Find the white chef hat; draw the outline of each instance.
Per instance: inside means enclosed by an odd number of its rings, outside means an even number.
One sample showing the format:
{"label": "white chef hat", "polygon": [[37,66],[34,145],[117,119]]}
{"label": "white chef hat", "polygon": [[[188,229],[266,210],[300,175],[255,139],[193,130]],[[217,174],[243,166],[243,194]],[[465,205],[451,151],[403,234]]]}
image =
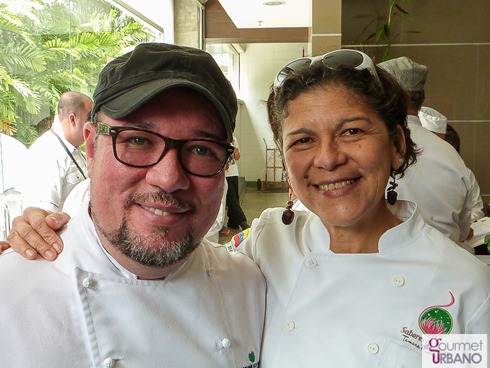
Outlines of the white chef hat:
{"label": "white chef hat", "polygon": [[422,126],[427,129],[435,133],[446,134],[447,126],[447,118],[435,109],[428,107],[423,106],[419,112],[419,116]]}

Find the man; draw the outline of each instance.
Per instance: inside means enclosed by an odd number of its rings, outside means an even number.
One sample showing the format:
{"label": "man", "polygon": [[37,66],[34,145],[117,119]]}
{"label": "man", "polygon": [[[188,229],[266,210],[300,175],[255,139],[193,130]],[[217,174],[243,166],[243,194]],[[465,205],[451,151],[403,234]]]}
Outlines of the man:
{"label": "man", "polygon": [[226,195],[227,214],[228,218],[227,227],[233,229],[238,229],[245,230],[250,227],[247,221],[247,219],[240,204],[238,178],[239,180],[239,174],[237,161],[240,159],[240,152],[237,138],[234,135],[232,143],[234,147],[233,157],[230,161],[226,173],[226,180],[228,184],[228,189]]}
{"label": "man", "polygon": [[[430,131],[447,142],[446,136],[447,128],[448,128],[447,119],[443,114],[432,108],[423,106],[419,112],[419,116],[422,126]],[[468,168],[470,183],[470,193],[472,200],[471,224],[472,223],[486,216],[483,211],[484,205],[480,193],[480,187],[473,172]],[[473,231],[471,228],[468,239],[472,238]],[[459,150],[457,150],[458,154]]]}
{"label": "man", "polygon": [[0,352],[2,367],[148,367],[153,366],[186,367],[258,367],[264,314],[265,285],[260,270],[244,255],[230,255],[225,248],[201,240],[213,223],[219,210],[224,180],[224,168],[233,148],[230,144],[237,110],[236,97],[232,88],[211,56],[201,50],[171,45],[139,44],[133,51],[110,62],[101,72],[95,92],[91,122],[86,124],[84,132],[90,180],[90,202],[67,226],[60,237],[67,246],[56,262],[30,262],[11,252],[0,256],[0,299],[3,305],[0,320]]}
{"label": "man", "polygon": [[442,114],[438,111],[432,108],[426,106],[422,106],[420,110],[418,115],[422,126],[430,131],[440,138],[445,140],[445,138],[447,127],[447,118]]}
{"label": "man", "polygon": [[379,66],[394,76],[409,95],[408,112],[407,120],[412,138],[420,151],[417,162],[408,169],[403,178],[399,180],[397,188],[398,198],[412,200],[417,204],[424,218],[428,223],[459,244],[469,236],[472,204],[470,193],[471,186],[468,169],[457,153],[449,144],[422,127],[418,114],[425,99],[425,84],[427,76],[427,67],[417,63],[406,57],[401,57],[380,63]]}
{"label": "man", "polygon": [[64,201],[72,189],[80,182],[85,179],[87,174],[86,159],[80,148],[84,141],[83,128],[93,104],[91,98],[79,92],[65,92],[61,96],[57,105],[55,117],[52,127],[34,142],[29,149],[25,170],[28,174],[19,184],[20,191],[24,197],[25,205],[36,206],[53,211],[61,211]]}

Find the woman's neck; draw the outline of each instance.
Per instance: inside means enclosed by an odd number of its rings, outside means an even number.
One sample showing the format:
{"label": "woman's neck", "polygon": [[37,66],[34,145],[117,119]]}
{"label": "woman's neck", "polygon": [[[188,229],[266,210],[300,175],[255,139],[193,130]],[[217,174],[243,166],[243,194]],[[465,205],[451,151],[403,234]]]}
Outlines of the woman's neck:
{"label": "woman's neck", "polygon": [[375,253],[379,252],[379,240],[386,231],[398,225],[402,222],[385,206],[384,209],[374,217],[375,221],[368,221],[362,222],[349,226],[338,226],[326,225],[330,236],[330,248],[333,253]]}

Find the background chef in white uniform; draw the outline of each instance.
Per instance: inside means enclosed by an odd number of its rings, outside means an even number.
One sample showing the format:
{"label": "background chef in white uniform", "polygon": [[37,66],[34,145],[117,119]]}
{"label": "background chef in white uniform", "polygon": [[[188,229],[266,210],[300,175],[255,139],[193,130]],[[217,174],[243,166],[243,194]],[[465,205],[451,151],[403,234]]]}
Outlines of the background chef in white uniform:
{"label": "background chef in white uniform", "polygon": [[93,121],[85,125],[85,132],[90,182],[90,203],[69,223],[58,241],[67,245],[55,263],[30,262],[11,251],[0,256],[0,299],[3,303],[0,318],[0,362],[4,367],[143,367],[158,366],[181,367],[258,367],[263,323],[265,288],[263,277],[255,264],[243,254],[231,255],[223,248],[202,240],[218,213],[223,190],[225,164],[233,149],[230,145],[237,109],[237,101],[232,88],[211,55],[197,49],[157,43],[137,45],[134,51],[113,60],[102,71],[94,95]]}
{"label": "background chef in white uniform", "polygon": [[290,63],[278,75],[276,87],[268,99],[269,118],[277,145],[282,149],[283,159],[293,191],[309,211],[294,212],[292,222],[290,209],[269,209],[253,222],[248,237],[237,247],[259,265],[267,281],[266,321],[261,363],[266,367],[422,367],[422,337],[423,333],[490,333],[490,268],[425,222],[415,203],[396,199],[395,191],[405,184],[401,184],[387,195],[395,204],[388,204],[385,198],[385,188],[390,174],[398,179],[413,162],[415,153],[406,125],[406,96],[400,86],[384,71],[376,67],[366,55],[349,49],[326,54],[320,62],[302,69],[298,65],[310,65],[307,58]]}
{"label": "background chef in white uniform", "polygon": [[[419,118],[423,127],[429,130],[442,139],[446,141],[446,134],[448,122],[447,118],[437,110],[429,107],[423,106],[419,112]],[[484,217],[485,215],[483,211],[484,205],[480,193],[480,188],[475,176],[471,169],[468,168],[470,181],[471,185],[470,190],[472,202],[471,221],[472,223]],[[459,149],[457,149],[458,155],[459,153]]]}
{"label": "background chef in white uniform", "polygon": [[26,163],[24,170],[30,174],[18,182],[18,186],[24,198],[25,206],[38,206],[44,209],[58,212],[62,209],[65,199],[73,188],[87,177],[87,170],[86,159],[81,147],[84,142],[83,128],[93,106],[92,100],[83,93],[71,91],[62,94],[56,108],[55,118],[51,128],[37,139],[29,148]]}
{"label": "background chef in white uniform", "polygon": [[437,137],[422,126],[418,114],[425,99],[425,84],[427,77],[427,67],[417,63],[406,57],[400,57],[380,63],[379,66],[393,75],[407,93],[409,97],[407,112],[407,121],[411,136],[420,152],[416,163],[409,168],[404,177],[400,179],[398,193],[400,199],[406,199],[417,203],[419,209],[426,222],[438,229],[452,240],[460,244],[466,239],[470,231],[472,205],[471,190],[471,181],[469,171],[464,162],[450,145]]}

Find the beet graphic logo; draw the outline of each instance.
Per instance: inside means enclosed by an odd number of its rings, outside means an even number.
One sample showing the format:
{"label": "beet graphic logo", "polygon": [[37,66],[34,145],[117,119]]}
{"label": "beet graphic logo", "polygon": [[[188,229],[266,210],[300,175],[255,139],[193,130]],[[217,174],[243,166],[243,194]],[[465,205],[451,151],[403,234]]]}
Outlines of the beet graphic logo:
{"label": "beet graphic logo", "polygon": [[448,311],[443,308],[453,306],[455,299],[453,293],[449,292],[451,299],[450,303],[446,305],[434,306],[429,307],[422,312],[419,317],[419,325],[422,331],[426,334],[449,334],[452,329],[453,325],[453,321],[452,317]]}

